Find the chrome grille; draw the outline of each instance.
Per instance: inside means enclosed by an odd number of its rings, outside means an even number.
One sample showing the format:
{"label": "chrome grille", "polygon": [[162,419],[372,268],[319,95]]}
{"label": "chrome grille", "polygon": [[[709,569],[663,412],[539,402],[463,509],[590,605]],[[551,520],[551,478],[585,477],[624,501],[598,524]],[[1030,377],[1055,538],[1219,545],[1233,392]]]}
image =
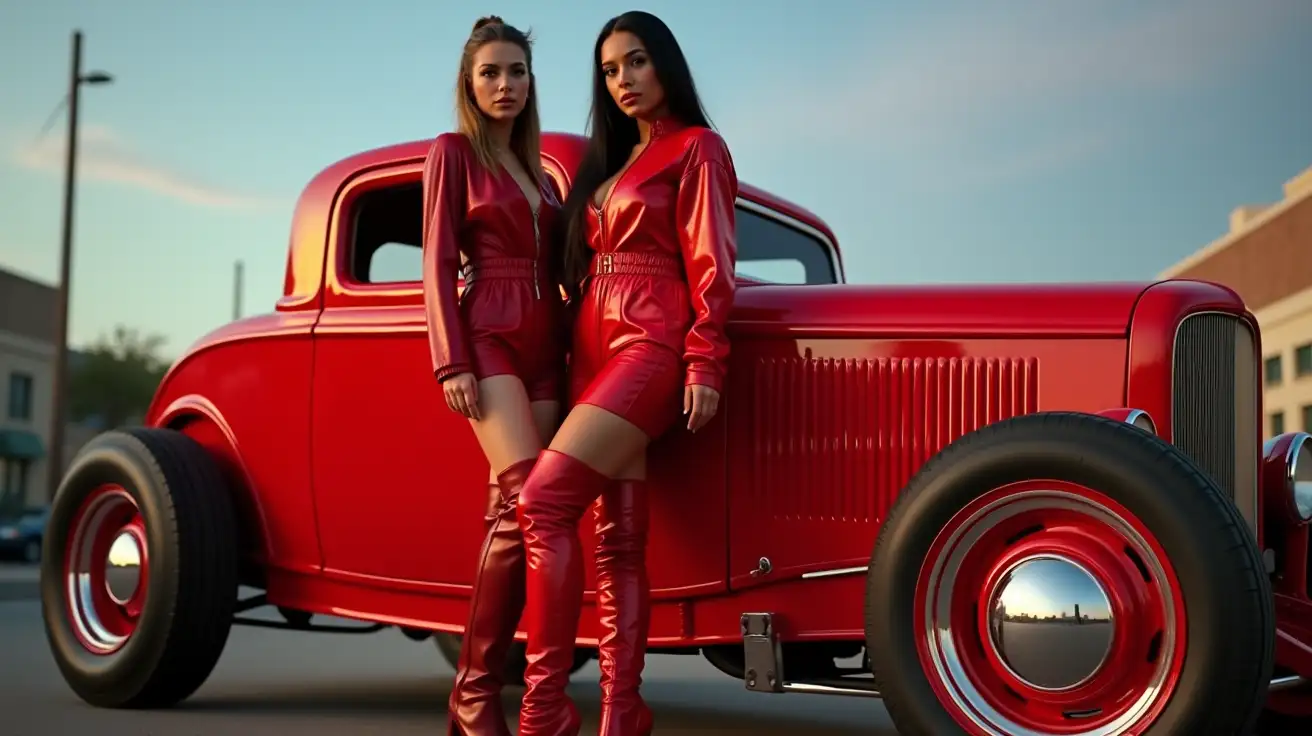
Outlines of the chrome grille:
{"label": "chrome grille", "polygon": [[1190,315],[1181,321],[1176,334],[1173,359],[1172,441],[1223,489],[1255,532],[1257,515],[1257,479],[1260,450],[1260,395],[1256,338],[1245,322],[1232,315],[1208,312]]}

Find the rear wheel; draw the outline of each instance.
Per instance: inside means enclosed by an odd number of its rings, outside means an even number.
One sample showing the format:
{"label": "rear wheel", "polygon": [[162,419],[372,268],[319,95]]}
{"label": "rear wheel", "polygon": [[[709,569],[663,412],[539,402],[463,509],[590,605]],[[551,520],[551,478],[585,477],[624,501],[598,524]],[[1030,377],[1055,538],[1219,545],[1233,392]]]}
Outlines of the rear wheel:
{"label": "rear wheel", "polygon": [[901,734],[1052,734],[1094,736],[1127,733],[1247,734],[1260,713],[1273,666],[1274,616],[1272,596],[1256,544],[1233,504],[1174,447],[1129,424],[1084,414],[1038,414],[1000,422],[960,439],[920,470],[900,499],[878,537],[868,581],[866,628],[872,669],[891,716]]}
{"label": "rear wheel", "polygon": [[187,698],[208,678],[227,641],[237,596],[236,524],[230,496],[221,475],[204,449],[185,435],[171,430],[145,428],[108,432],[92,440],[75,458],[53,502],[45,539],[41,583],[44,625],[54,658],[65,680],[79,697],[96,706],[122,708],[165,707]]}

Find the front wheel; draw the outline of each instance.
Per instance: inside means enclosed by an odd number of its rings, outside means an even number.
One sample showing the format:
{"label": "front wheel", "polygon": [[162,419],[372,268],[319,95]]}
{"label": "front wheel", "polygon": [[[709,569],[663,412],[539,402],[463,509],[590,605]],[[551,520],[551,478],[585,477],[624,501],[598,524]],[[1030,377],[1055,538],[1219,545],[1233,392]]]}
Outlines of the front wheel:
{"label": "front wheel", "polygon": [[927,464],[908,486],[879,534],[868,579],[866,633],[872,668],[891,717],[901,734],[1109,736],[1113,734],[1248,734],[1261,710],[1273,667],[1275,622],[1272,595],[1254,538],[1226,495],[1173,446],[1131,425],[1086,414],[1035,414],[1004,421],[963,437]]}
{"label": "front wheel", "polygon": [[235,513],[221,474],[205,450],[187,436],[171,430],[142,428],[104,433],[91,441],[76,457],[55,497],[46,532],[40,587],[45,631],[59,670],[74,692],[91,705],[113,708],[168,707],[188,697],[207,679],[225,646],[230,630],[238,590]]}

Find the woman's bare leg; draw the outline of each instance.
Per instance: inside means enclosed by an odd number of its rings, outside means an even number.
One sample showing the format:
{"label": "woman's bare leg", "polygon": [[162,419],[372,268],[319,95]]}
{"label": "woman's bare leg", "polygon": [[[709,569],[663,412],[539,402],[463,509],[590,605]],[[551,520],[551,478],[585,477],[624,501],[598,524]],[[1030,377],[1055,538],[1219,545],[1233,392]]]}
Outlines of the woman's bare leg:
{"label": "woman's bare leg", "polygon": [[478,385],[481,420],[469,420],[475,435],[489,462],[492,471],[496,473],[522,460],[534,458],[544,445],[533,409],[523,384],[518,377],[510,375],[496,375],[481,380]]}
{"label": "woman's bare leg", "polygon": [[560,405],[558,401],[539,400],[532,402],[530,408],[542,447],[549,445],[557,429],[560,417]]}
{"label": "woman's bare leg", "polygon": [[521,381],[513,375],[492,376],[479,382],[480,420],[470,420],[476,436],[487,457],[494,482],[487,513],[488,528],[474,582],[469,614],[449,707],[449,734],[492,734],[507,736],[511,733],[500,702],[507,657],[524,605],[525,555],[517,515],[518,494],[543,445],[542,428],[554,420],[554,401],[531,404]]}

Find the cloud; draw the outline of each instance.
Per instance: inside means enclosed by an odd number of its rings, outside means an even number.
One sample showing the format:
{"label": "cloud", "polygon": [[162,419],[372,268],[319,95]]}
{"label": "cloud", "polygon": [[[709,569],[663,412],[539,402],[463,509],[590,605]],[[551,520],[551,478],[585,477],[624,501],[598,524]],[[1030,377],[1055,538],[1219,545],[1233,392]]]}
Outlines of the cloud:
{"label": "cloud", "polygon": [[[162,165],[149,161],[111,130],[105,126],[87,125],[79,129],[78,176],[132,186],[185,202],[205,207],[231,209],[276,206],[281,203],[244,193],[209,185]],[[30,169],[51,172],[62,172],[65,165],[66,135],[50,135],[17,150],[16,159],[19,164]]]}
{"label": "cloud", "polygon": [[[736,141],[763,146],[840,145],[880,156],[953,159],[964,166],[984,148],[1026,160],[1015,168],[1036,171],[1075,162],[1101,151],[1111,139],[1135,135],[1126,110],[1138,117],[1170,109],[1179,94],[1195,91],[1225,75],[1243,74],[1243,65],[1278,35],[1303,27],[1312,19],[1312,3],[1305,0],[1165,0],[1155,3],[1008,0],[966,5],[964,10],[932,16],[857,48],[836,49],[814,65],[770,80],[775,106],[767,120],[729,120]],[[1046,135],[1036,141],[1026,137],[1037,129]]]}

